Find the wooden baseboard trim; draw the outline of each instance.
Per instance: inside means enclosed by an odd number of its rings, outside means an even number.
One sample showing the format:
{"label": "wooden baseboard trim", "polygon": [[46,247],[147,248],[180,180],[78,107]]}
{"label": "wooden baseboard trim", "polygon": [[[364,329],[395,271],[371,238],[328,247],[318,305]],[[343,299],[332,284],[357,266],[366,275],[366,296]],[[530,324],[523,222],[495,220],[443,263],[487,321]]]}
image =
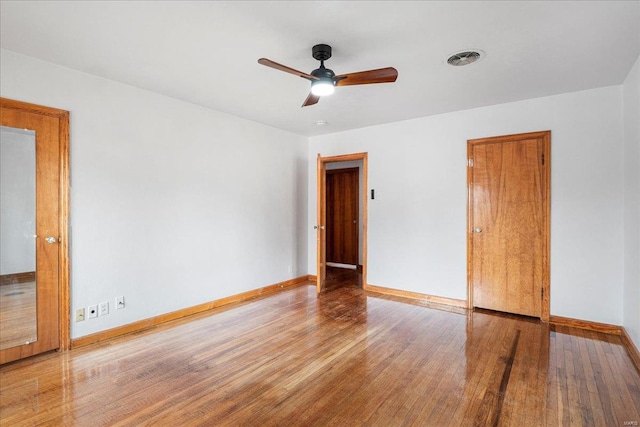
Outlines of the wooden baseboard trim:
{"label": "wooden baseboard trim", "polygon": [[622,327],[620,326],[596,322],[551,315],[549,321],[549,323],[560,326],[564,326],[593,331],[616,335],[622,335]]}
{"label": "wooden baseboard trim", "polygon": [[640,352],[638,348],[633,341],[624,327],[621,328],[622,332],[621,337],[622,341],[626,348],[629,355],[638,371],[640,372]]}
{"label": "wooden baseboard trim", "polygon": [[378,286],[368,284],[364,286],[364,290],[370,292],[399,297],[425,302],[460,308],[467,309],[467,300],[462,300],[419,293]]}
{"label": "wooden baseboard trim", "polygon": [[3,275],[0,276],[0,286],[5,285],[18,284],[30,282],[35,282],[36,278],[35,270],[32,272],[25,272]]}
{"label": "wooden baseboard trim", "polygon": [[276,293],[284,289],[304,284],[310,280],[306,275],[289,280],[216,300],[146,319],[78,338],[71,341],[71,348],[76,348],[85,346],[135,332],[140,332],[153,327],[157,325],[207,311],[226,305],[245,301]]}
{"label": "wooden baseboard trim", "polygon": [[315,275],[308,275],[308,280],[316,282],[314,281],[317,281],[317,276]]}

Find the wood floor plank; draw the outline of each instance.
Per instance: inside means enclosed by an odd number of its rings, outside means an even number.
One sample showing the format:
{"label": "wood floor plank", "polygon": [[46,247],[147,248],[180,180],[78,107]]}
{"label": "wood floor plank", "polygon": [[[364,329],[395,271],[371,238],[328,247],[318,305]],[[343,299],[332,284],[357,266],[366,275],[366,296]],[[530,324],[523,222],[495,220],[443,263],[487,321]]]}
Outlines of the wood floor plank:
{"label": "wood floor plank", "polygon": [[554,326],[550,326],[549,331],[548,358],[545,365],[542,359],[538,367],[538,371],[546,370],[546,392],[544,422],[540,425],[555,426],[560,425],[559,416],[559,398],[558,393],[559,387],[557,373],[555,366],[558,359],[557,355],[556,340],[556,331]]}
{"label": "wood floor plank", "polygon": [[161,325],[145,332],[65,352],[42,355],[0,366],[0,426],[64,425],[77,426],[211,425],[222,426],[309,426],[382,425],[386,426],[533,425],[538,426],[617,425],[640,420],[640,377],[618,337],[544,324],[532,319],[481,310],[464,314],[434,309],[393,297],[368,294],[358,286],[334,285],[318,297],[311,283],[250,302],[237,304]]}

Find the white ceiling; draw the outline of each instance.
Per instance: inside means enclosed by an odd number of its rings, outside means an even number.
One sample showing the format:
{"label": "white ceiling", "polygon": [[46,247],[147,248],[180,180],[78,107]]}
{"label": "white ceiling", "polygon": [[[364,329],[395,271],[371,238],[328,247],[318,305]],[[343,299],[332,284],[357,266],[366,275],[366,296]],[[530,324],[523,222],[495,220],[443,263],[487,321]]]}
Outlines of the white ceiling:
{"label": "white ceiling", "polygon": [[[474,1],[470,2],[370,1],[280,1],[276,2],[208,1],[143,2],[89,1],[0,1],[0,41],[3,48],[307,136],[316,135],[471,108],[555,94],[621,84],[640,53],[640,1]],[[396,83],[339,87],[334,95],[322,99],[316,106],[300,107],[309,92],[309,81],[259,65],[256,61],[262,56],[307,73],[319,65],[311,55],[311,46],[323,42],[333,47],[333,56],[325,65],[339,74],[392,66],[400,72]],[[469,49],[479,49],[487,53],[483,60],[465,67],[452,67],[445,63],[450,54]],[[328,126],[316,127],[316,120],[327,120]]]}

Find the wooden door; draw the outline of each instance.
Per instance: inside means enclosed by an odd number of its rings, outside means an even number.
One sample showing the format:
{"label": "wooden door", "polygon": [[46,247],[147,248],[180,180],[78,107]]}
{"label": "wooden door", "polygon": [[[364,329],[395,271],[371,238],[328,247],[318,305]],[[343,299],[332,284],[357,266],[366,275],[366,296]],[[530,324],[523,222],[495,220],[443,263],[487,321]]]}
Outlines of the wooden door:
{"label": "wooden door", "polygon": [[35,132],[35,222],[34,233],[24,237],[35,240],[35,310],[37,331],[34,340],[0,350],[0,364],[55,349],[66,349],[69,345],[68,259],[67,253],[68,181],[68,112],[60,110],[0,98],[0,124],[10,130],[21,129]]}
{"label": "wooden door", "polygon": [[359,262],[358,255],[358,223],[359,213],[358,209],[359,169],[355,168],[326,170],[326,258],[327,262],[353,265],[357,266]]}
{"label": "wooden door", "polygon": [[549,229],[550,131],[472,140],[468,141],[468,176],[469,198],[468,223],[468,248],[469,306],[537,317],[547,321],[549,317]]}

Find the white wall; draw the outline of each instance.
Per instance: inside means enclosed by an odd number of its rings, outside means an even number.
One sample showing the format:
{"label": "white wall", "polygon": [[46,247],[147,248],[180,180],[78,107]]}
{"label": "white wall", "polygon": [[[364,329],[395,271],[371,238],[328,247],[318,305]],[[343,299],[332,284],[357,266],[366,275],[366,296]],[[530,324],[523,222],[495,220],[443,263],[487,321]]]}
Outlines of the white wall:
{"label": "white wall", "polygon": [[624,142],[624,274],[623,309],[624,317],[623,324],[638,348],[640,348],[640,56],[623,84]]}
{"label": "white wall", "polygon": [[[2,50],[0,60],[0,91],[4,97],[70,110],[71,178],[71,282],[72,310],[105,301],[111,304],[110,315],[71,324],[73,338],[290,279],[307,273],[306,235],[307,211],[307,138],[142,90]],[[126,309],[113,310],[114,296],[125,295]]]}
{"label": "white wall", "polygon": [[552,130],[551,299],[551,314],[614,324],[622,324],[623,243],[622,230],[622,88],[617,86],[428,117],[311,138],[309,153],[309,224],[308,232],[310,273],[315,274],[315,235],[311,226],[315,222],[316,202],[315,164],[317,153],[327,156],[368,151],[368,188],[376,190],[376,198],[368,203],[368,284],[458,299],[466,299],[466,143],[467,139],[545,130]]}
{"label": "white wall", "polygon": [[[128,307],[100,318],[72,324],[73,338],[310,273],[315,275],[315,164],[318,151],[324,156],[361,152],[369,152],[369,187],[376,190],[376,200],[369,200],[369,284],[461,299],[466,299],[466,139],[550,129],[552,133],[552,177],[551,314],[622,325],[624,279],[624,324],[637,337],[638,326],[637,241],[623,238],[623,214],[625,236],[637,229],[638,158],[626,156],[623,182],[623,86],[617,86],[423,118],[311,138],[305,138],[225,114],[2,50],[0,56],[0,94],[5,97],[66,109],[71,112],[71,208],[72,310],[125,295]],[[638,149],[637,104],[633,97],[637,86],[638,63],[624,85],[625,154]]]}
{"label": "white wall", "polygon": [[36,190],[35,181],[36,165],[35,132],[7,127],[0,127],[0,236],[0,275],[4,275],[35,271],[35,240]]}

